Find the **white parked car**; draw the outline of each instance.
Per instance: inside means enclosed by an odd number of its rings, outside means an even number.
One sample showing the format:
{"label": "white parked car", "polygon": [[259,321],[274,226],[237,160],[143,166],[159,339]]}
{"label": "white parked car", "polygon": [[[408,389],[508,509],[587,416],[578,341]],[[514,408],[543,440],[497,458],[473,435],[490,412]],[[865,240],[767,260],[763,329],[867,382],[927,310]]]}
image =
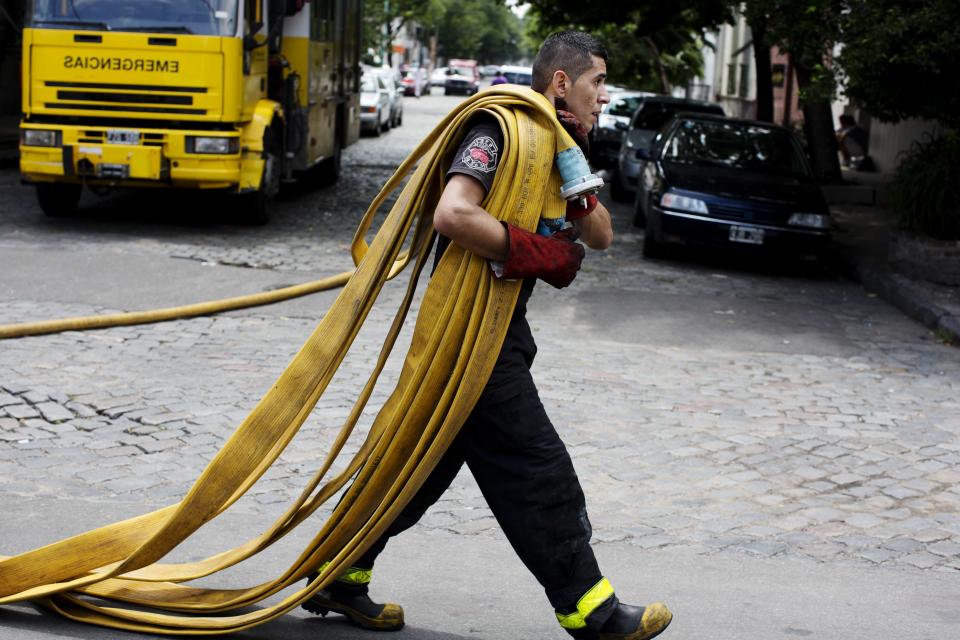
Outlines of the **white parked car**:
{"label": "white parked car", "polygon": [[389,102],[390,107],[389,111],[390,115],[389,120],[391,127],[397,127],[402,124],[403,112],[403,107],[404,85],[402,84],[400,72],[394,69],[385,67],[374,68],[373,72],[380,76],[387,88],[390,99]]}
{"label": "white parked car", "polygon": [[389,90],[381,76],[375,73],[365,73],[361,79],[360,106],[360,113],[361,129],[372,133],[377,136],[390,128],[390,97]]}
{"label": "white parked car", "polygon": [[444,87],[446,80],[448,67],[437,67],[432,72],[430,76],[430,83],[431,87]]}

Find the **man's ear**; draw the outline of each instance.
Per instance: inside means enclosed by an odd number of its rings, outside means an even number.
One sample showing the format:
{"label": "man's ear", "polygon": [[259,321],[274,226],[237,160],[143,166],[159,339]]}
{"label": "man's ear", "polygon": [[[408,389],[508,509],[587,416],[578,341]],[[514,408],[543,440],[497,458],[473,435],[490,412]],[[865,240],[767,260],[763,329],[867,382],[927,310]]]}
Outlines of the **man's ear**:
{"label": "man's ear", "polygon": [[559,97],[564,98],[570,87],[570,80],[568,75],[562,70],[558,69],[554,73],[551,80],[551,86],[555,95]]}

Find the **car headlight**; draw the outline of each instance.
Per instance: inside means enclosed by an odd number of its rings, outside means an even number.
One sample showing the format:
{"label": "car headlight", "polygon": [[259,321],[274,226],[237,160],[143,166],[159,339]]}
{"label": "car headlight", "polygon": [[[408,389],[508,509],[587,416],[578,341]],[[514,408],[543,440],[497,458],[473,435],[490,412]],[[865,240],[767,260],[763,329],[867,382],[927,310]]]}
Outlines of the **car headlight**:
{"label": "car headlight", "polygon": [[235,137],[218,137],[196,136],[188,136],[186,140],[186,149],[187,153],[228,155],[237,153],[239,146],[239,139]]}
{"label": "car headlight", "polygon": [[22,129],[22,143],[24,146],[47,147],[57,147],[61,146],[60,131],[52,130],[26,129]]}
{"label": "car headlight", "polygon": [[706,203],[702,200],[673,193],[665,193],[662,197],[660,203],[661,207],[665,208],[696,213],[708,214],[709,212]]}
{"label": "car headlight", "polygon": [[827,229],[830,225],[830,220],[828,216],[820,214],[806,213],[793,213],[788,220],[788,224],[794,226],[800,226],[821,229]]}

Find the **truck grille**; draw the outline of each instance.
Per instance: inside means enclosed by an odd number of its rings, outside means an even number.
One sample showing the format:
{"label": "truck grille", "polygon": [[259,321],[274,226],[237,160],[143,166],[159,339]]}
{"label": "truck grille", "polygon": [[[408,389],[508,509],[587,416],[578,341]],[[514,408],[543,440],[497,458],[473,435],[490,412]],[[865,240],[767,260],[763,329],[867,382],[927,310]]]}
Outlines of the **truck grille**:
{"label": "truck grille", "polygon": [[203,94],[207,92],[207,88],[148,85],[129,85],[123,84],[46,81],[45,86],[58,89],[56,93],[57,102],[45,102],[46,108],[92,110],[99,111],[203,115],[207,113],[206,109],[190,108],[194,103],[194,96],[188,94]]}

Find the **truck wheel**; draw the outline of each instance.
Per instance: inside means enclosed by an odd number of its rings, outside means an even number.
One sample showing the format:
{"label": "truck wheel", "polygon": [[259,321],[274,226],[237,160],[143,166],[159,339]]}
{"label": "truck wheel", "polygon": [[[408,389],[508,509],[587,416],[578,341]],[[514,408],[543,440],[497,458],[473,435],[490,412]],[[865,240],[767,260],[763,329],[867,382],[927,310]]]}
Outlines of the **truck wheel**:
{"label": "truck wheel", "polygon": [[50,217],[66,217],[75,213],[82,193],[82,184],[77,184],[37,183],[37,191],[38,203],[45,214]]}
{"label": "truck wheel", "polygon": [[335,145],[332,155],[319,163],[315,168],[316,174],[316,180],[319,185],[325,187],[334,185],[338,181],[341,172],[342,154],[342,147],[338,133],[335,138]]}
{"label": "truck wheel", "polygon": [[245,218],[248,223],[256,225],[263,225],[269,222],[271,205],[274,198],[279,192],[281,173],[279,158],[270,141],[271,137],[269,131],[265,136],[264,145],[267,150],[264,164],[263,173],[259,188],[254,192],[240,195],[244,202],[242,208],[245,214]]}

